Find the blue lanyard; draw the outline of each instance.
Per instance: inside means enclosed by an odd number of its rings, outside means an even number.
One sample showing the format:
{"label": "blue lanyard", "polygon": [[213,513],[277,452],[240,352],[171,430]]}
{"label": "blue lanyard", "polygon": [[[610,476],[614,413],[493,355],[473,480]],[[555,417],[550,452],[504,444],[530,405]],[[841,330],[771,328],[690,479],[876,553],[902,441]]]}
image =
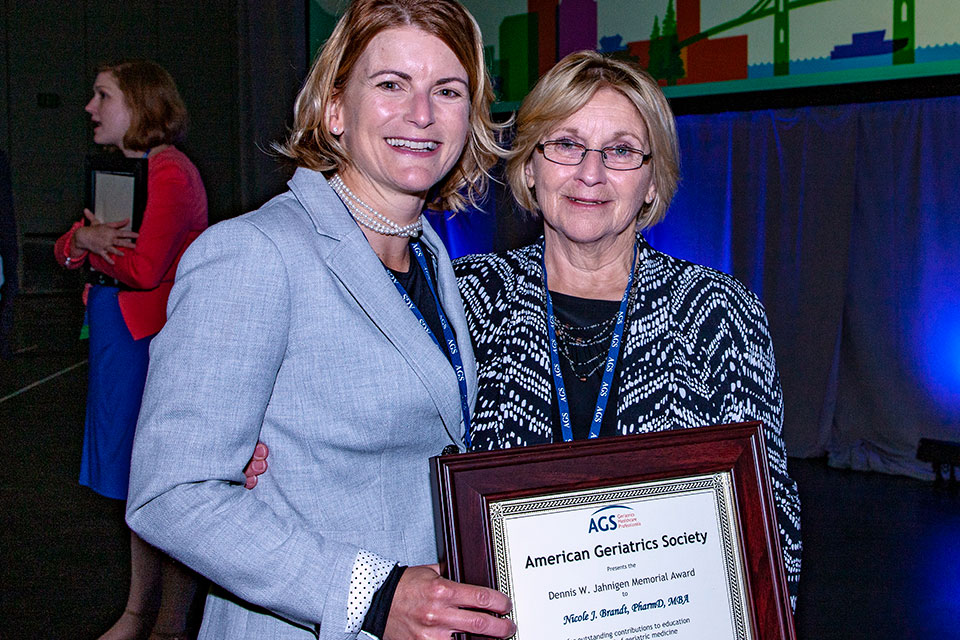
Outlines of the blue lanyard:
{"label": "blue lanyard", "polygon": [[[418,263],[424,274],[426,281],[435,301],[438,315],[451,361],[457,377],[459,387],[464,428],[464,445],[468,450],[471,445],[471,433],[469,410],[469,401],[462,359],[456,340],[440,303],[422,250],[418,241],[412,241],[410,245]],[[422,327],[441,351],[445,350],[427,323],[423,316],[402,285],[388,268],[387,273],[397,289],[405,303],[415,316]]]}
{"label": "blue lanyard", "polygon": [[[609,398],[610,391],[623,335],[629,294],[632,286],[634,269],[637,260],[638,250],[635,243],[628,282],[622,298],[613,335],[611,341],[591,427],[588,438],[593,439],[599,436],[602,420]],[[559,408],[562,432],[564,441],[569,442],[573,440],[569,406],[559,360],[559,354],[555,328],[555,319],[552,301],[547,284],[547,273],[545,265],[545,241],[541,260],[547,309],[547,319],[552,370]]]}

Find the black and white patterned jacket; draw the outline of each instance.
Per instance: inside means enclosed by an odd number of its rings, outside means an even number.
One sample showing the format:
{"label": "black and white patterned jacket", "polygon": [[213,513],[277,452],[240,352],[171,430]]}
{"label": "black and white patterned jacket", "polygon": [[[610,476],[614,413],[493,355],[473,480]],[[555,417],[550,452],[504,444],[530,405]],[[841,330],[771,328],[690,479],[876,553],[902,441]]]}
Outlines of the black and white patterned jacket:
{"label": "black and white patterned jacket", "polygon": [[[783,414],[782,394],[765,312],[757,297],[729,275],[657,252],[638,234],[640,265],[636,301],[630,310],[618,367],[620,384],[616,407],[619,433],[631,434],[755,420],[762,420],[789,590],[794,607],[800,569],[800,505],[796,484],[789,476],[781,430]],[[453,261],[477,359],[479,390],[472,425],[473,450],[488,450],[551,442],[551,404],[553,392],[542,271],[542,241],[507,253],[469,256]]]}

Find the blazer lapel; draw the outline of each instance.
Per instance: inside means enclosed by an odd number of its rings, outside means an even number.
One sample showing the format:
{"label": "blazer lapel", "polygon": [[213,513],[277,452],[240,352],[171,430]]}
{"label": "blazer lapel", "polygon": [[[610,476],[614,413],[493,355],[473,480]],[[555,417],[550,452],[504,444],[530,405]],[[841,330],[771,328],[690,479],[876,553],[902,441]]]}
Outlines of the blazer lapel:
{"label": "blazer lapel", "polygon": [[[424,218],[424,229],[421,241],[432,255],[436,256],[437,276],[437,291],[441,304],[454,333],[463,364],[467,387],[469,408],[472,415],[477,395],[477,367],[462,301],[454,272],[446,250],[439,237]],[[463,442],[463,430],[460,424],[462,413],[458,404],[457,410],[453,418],[454,422],[449,422],[444,418],[445,423],[459,425],[456,430],[458,443]]]}
{"label": "blazer lapel", "polygon": [[[462,440],[461,413],[457,380],[448,360],[424,330],[403,301],[365,236],[320,173],[299,168],[289,185],[313,221],[318,233],[328,236],[338,241],[326,256],[328,267],[350,293],[369,318],[398,350],[422,382],[436,405],[451,440],[459,444]],[[460,300],[456,298],[456,313],[451,312],[452,303],[448,303],[451,274],[441,278],[441,299],[463,351],[463,336],[468,336]],[[476,367],[468,337],[465,345],[470,358],[464,357],[464,366],[475,396]],[[436,253],[433,243],[427,243],[432,252]]]}

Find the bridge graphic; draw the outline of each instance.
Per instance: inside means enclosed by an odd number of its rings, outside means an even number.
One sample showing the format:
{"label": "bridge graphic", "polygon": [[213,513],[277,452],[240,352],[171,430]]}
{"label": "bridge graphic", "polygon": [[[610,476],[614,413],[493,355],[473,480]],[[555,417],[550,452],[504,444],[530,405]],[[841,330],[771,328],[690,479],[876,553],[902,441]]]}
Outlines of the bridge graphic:
{"label": "bridge graphic", "polygon": [[[682,49],[712,36],[758,20],[773,17],[774,23],[774,49],[773,53],[774,75],[789,75],[790,50],[789,45],[789,12],[807,6],[837,0],[758,0],[752,7],[738,17],[701,31],[678,42],[677,48]],[[913,62],[913,44],[915,0],[893,0],[893,37],[897,40],[906,40],[908,46],[902,47],[895,52],[893,64],[907,64]]]}
{"label": "bridge graphic", "polygon": [[789,12],[809,5],[829,2],[835,0],[759,0],[754,6],[738,17],[702,31],[677,43],[680,49],[699,41],[748,23],[774,16],[774,49],[773,54],[775,75],[787,75],[789,71]]}

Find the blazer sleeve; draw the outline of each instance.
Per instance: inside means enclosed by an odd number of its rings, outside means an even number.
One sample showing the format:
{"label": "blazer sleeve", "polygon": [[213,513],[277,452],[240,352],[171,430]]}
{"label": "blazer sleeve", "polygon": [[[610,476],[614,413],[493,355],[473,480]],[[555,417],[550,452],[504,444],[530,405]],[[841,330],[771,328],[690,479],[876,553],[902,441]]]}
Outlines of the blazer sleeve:
{"label": "blazer sleeve", "polygon": [[151,362],[134,444],[126,522],[142,537],[236,595],[317,633],[323,620],[343,631],[351,569],[359,547],[330,540],[306,528],[303,518],[283,517],[244,486],[243,469],[255,446],[286,346],[291,305],[285,263],[276,245],[252,223],[238,218],[209,229],[185,253],[168,303],[168,323],[151,345]]}

